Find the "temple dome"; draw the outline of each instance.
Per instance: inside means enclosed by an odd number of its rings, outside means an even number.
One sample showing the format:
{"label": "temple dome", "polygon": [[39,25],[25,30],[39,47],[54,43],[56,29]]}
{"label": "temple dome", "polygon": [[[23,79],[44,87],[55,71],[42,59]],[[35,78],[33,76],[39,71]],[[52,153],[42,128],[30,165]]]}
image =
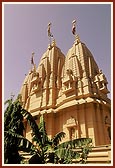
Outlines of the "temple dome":
{"label": "temple dome", "polygon": [[56,101],[58,97],[59,91],[62,86],[62,78],[61,80],[62,69],[65,61],[65,57],[63,53],[61,51],[56,45],[56,42],[53,40],[51,45],[49,45],[46,51],[42,56],[39,64],[37,68],[36,68],[35,64],[33,68],[26,77],[24,81],[23,85],[20,92],[22,96],[22,100],[24,107],[30,111],[35,111],[37,106],[37,109],[41,109],[55,108],[56,104]]}
{"label": "temple dome", "polygon": [[64,73],[63,76],[66,76],[66,71],[69,69],[71,69],[74,76],[82,78],[84,76],[90,77],[93,78],[99,73],[99,69],[94,59],[92,54],[88,48],[87,48],[85,44],[81,42],[76,39],[76,40],[73,45],[72,48],[71,47],[67,53],[65,61],[64,69]]}
{"label": "temple dome", "polygon": [[107,86],[107,80],[105,76],[102,72],[98,67],[90,51],[85,44],[81,42],[79,37],[77,36],[72,48],[69,49],[66,56],[62,53],[60,49],[56,45],[56,43],[53,39],[52,43],[48,47],[46,51],[42,56],[38,67],[34,66],[33,68],[26,77],[23,84],[22,89],[21,87],[22,100],[24,107],[30,111],[36,111],[36,107],[38,110],[45,109],[56,108],[72,100],[77,100],[90,98],[94,101],[97,99],[102,100],[106,102],[110,102],[107,96],[108,91]]}
{"label": "temple dome", "polygon": [[63,76],[63,85],[65,89],[64,93],[68,93],[73,90],[74,90],[73,94],[77,96],[77,98],[83,97],[82,98],[90,96],[97,97],[101,96],[101,99],[103,96],[103,99],[107,99],[107,93],[109,92],[107,88],[107,81],[105,76],[102,72],[98,67],[96,63],[92,54],[85,44],[81,42],[79,36],[77,35],[74,43],[67,53],[65,60],[65,65],[64,63],[62,78]]}
{"label": "temple dome", "polygon": [[[37,123],[39,123],[39,118],[41,114],[44,114],[46,125],[47,133],[51,138],[57,133],[62,131],[66,133],[65,142],[71,139],[88,137],[92,138],[94,145],[102,145],[110,143],[110,111],[111,113],[110,104],[110,100],[107,96],[108,91],[107,86],[107,80],[104,74],[99,68],[96,63],[93,56],[90,51],[85,44],[81,42],[79,37],[77,35],[74,43],[65,56],[57,46],[54,39],[42,56],[39,64],[37,68],[32,59],[32,66],[30,71],[26,77],[21,88],[22,101],[24,109],[30,112],[35,118]],[[31,133],[30,128],[25,120],[26,136],[31,140]]]}
{"label": "temple dome", "polygon": [[61,87],[61,81],[60,77],[62,72],[62,68],[65,60],[65,56],[64,55],[61,51],[56,45],[56,44],[55,40],[53,40],[51,45],[48,46],[48,48],[41,58],[40,62],[38,66],[37,71],[39,72],[39,76],[42,78],[44,85],[43,87],[45,87],[45,84],[49,86],[50,87]]}

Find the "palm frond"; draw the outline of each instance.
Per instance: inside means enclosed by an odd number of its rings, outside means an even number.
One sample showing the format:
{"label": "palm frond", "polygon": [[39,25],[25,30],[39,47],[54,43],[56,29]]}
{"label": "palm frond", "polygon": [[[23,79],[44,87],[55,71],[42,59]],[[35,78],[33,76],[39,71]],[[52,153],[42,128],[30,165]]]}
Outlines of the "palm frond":
{"label": "palm frond", "polygon": [[48,136],[47,135],[45,123],[43,115],[41,115],[40,118],[40,122],[38,126],[39,128],[39,130],[42,136],[42,145],[44,146],[47,141],[48,143]]}
{"label": "palm frond", "polygon": [[65,137],[65,133],[64,132],[60,132],[58,133],[53,137],[52,141],[55,147],[56,146],[57,146],[61,140]]}
{"label": "palm frond", "polygon": [[5,106],[7,104],[9,104],[7,105],[12,104],[13,100],[12,102],[12,99],[9,99],[4,102]]}
{"label": "palm frond", "polygon": [[10,100],[6,100],[4,104],[8,104],[8,105],[5,110],[4,115],[4,129],[6,130],[7,129],[11,119],[11,114],[13,110],[14,106],[12,102],[12,99],[8,99]]}
{"label": "palm frond", "polygon": [[59,149],[55,150],[55,154],[57,155],[60,160],[61,163],[72,163],[72,160],[75,159],[79,159],[80,158],[80,154],[76,151],[74,151],[71,149],[61,148],[57,148]]}
{"label": "palm frond", "polygon": [[33,136],[37,138],[36,139],[37,143],[42,143],[42,141],[41,134],[37,125],[32,115],[27,111],[23,109],[22,110],[21,112],[25,119],[27,119],[27,120],[29,123],[30,127],[31,127],[33,132]]}
{"label": "palm frond", "polygon": [[35,146],[27,139],[21,135],[19,134],[17,134],[11,130],[7,131],[5,131],[6,136],[7,135],[10,135],[16,139],[17,139],[17,142],[18,150],[21,151],[32,153],[38,152]]}
{"label": "palm frond", "polygon": [[85,144],[85,146],[91,144],[92,143],[92,139],[90,138],[78,138],[80,139],[76,139],[69,141],[64,142],[58,145],[58,147],[67,148],[79,148],[84,146]]}

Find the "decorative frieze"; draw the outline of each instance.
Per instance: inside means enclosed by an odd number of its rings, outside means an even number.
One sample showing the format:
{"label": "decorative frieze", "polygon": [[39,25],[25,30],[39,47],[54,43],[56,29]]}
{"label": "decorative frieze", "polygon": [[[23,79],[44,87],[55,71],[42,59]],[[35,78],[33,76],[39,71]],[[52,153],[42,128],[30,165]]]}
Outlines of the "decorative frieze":
{"label": "decorative frieze", "polygon": [[68,128],[73,127],[77,127],[78,122],[76,120],[72,115],[66,122],[66,127]]}

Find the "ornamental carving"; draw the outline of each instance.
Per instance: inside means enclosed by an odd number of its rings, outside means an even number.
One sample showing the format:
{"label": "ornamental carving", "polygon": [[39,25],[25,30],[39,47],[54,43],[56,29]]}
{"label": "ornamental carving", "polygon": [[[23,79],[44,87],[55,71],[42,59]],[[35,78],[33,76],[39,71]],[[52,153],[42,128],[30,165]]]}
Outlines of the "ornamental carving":
{"label": "ornamental carving", "polygon": [[66,126],[69,127],[76,127],[77,126],[77,122],[75,118],[71,116],[66,122]]}

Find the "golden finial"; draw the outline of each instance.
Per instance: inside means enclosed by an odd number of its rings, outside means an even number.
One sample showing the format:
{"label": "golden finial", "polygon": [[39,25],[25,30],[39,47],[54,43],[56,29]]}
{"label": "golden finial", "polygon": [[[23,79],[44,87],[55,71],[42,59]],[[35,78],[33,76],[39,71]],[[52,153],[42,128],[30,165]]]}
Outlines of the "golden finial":
{"label": "golden finial", "polygon": [[56,42],[55,39],[53,39],[52,44],[52,46],[56,46]]}

